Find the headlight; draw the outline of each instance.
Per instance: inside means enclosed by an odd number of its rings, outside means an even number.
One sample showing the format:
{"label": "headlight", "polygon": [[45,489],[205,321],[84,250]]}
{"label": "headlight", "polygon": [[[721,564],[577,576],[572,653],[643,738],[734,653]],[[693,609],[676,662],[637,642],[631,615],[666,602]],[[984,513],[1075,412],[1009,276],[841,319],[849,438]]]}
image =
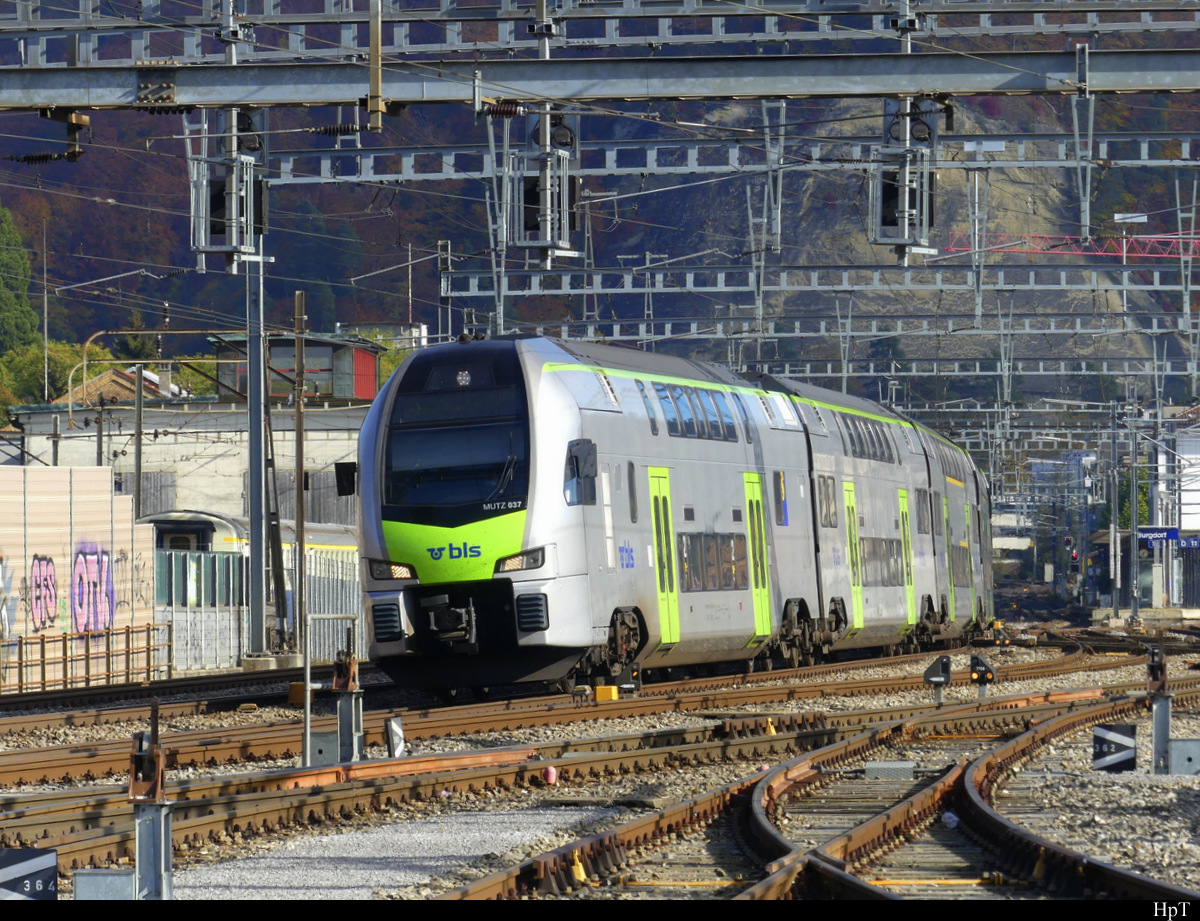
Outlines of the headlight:
{"label": "headlight", "polygon": [[542,567],[545,559],[544,547],[534,550],[530,550],[499,560],[495,567],[495,573],[508,573],[527,570],[534,570]]}
{"label": "headlight", "polygon": [[393,580],[409,580],[416,579],[415,568],[408,564],[377,560],[370,560],[368,564],[371,578],[378,581]]}

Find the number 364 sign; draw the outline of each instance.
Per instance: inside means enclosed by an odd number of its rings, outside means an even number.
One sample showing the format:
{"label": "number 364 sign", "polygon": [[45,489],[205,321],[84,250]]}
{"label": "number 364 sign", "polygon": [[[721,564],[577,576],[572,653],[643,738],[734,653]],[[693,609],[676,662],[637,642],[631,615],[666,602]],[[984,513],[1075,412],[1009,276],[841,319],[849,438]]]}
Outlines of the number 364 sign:
{"label": "number 364 sign", "polygon": [[55,850],[25,849],[0,849],[0,900],[57,900],[57,855]]}

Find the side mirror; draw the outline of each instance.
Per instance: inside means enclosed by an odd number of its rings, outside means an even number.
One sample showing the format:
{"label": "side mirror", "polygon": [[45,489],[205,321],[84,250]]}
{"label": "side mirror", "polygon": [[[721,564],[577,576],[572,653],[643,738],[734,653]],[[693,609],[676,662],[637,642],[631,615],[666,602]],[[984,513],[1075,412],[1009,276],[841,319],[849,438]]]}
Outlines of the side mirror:
{"label": "side mirror", "polygon": [[334,464],[337,490],[337,496],[351,496],[357,493],[356,483],[358,470],[358,462],[338,462]]}

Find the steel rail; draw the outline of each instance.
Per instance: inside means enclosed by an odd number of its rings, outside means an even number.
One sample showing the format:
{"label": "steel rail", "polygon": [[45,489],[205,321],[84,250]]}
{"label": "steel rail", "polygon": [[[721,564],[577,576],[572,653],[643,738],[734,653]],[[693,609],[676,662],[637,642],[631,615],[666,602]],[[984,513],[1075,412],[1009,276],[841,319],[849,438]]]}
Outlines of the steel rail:
{"label": "steel rail", "polygon": [[[409,738],[424,739],[488,731],[508,731],[537,726],[678,712],[714,711],[738,706],[775,704],[814,699],[919,690],[925,687],[922,675],[900,677],[834,681],[810,684],[734,688],[721,691],[703,691],[664,698],[639,698],[606,702],[560,699],[549,703],[510,701],[484,708],[460,707],[414,714],[409,711],[388,711],[371,715],[363,724],[366,745],[384,745],[388,720],[399,715]],[[300,750],[300,723],[294,722],[176,733],[164,738],[162,746],[167,768],[291,757]],[[0,751],[0,785],[52,783],[80,779],[95,779],[122,774],[129,766],[126,740]],[[1022,679],[1057,674],[1055,663],[1063,663],[1069,671],[1077,671],[1080,661],[1059,659],[1048,662],[1043,671],[1022,671]],[[336,717],[325,717],[313,722],[318,729],[335,730]],[[1200,682],[1200,675],[1176,680],[1178,687]],[[966,683],[968,674],[962,670],[953,676],[954,684]],[[1120,667],[1124,662],[1104,663],[1104,667]],[[998,679],[1005,680],[1005,670],[999,670]]]}
{"label": "steel rail", "polygon": [[[1034,879],[1058,896],[1077,896],[1090,893],[1096,898],[1187,901],[1200,898],[1200,893],[1152,880],[1096,860],[1022,829],[993,809],[990,802],[992,792],[1008,772],[1027,761],[1037,750],[1055,740],[1105,720],[1149,709],[1147,698],[1131,698],[1061,716],[1038,726],[971,764],[964,777],[963,818],[986,832],[989,839],[997,842],[996,855],[1013,873]],[[1200,701],[1200,691],[1178,692],[1178,701]]]}
{"label": "steel rail", "polygon": [[[1023,705],[1016,698],[990,701],[999,706],[990,714],[981,711],[988,702],[980,701],[909,721],[899,721],[863,732],[851,731],[849,737],[783,763],[765,776],[758,774],[698,796],[670,808],[603,833],[588,836],[439,897],[446,900],[516,898],[537,894],[564,894],[580,887],[586,878],[610,872],[613,866],[624,864],[630,851],[711,821],[717,813],[736,806],[754,789],[752,807],[757,810],[762,797],[779,795],[794,784],[820,781],[822,770],[832,769],[891,741],[904,737],[915,724],[940,729],[961,720],[972,732],[986,726],[1021,724],[1076,705],[1075,699],[1046,704],[1055,694],[1027,696]],[[767,859],[785,858],[794,848],[768,822],[749,825],[756,850]]]}
{"label": "steel rail", "polygon": [[[996,813],[986,800],[1001,775],[1051,741],[1106,719],[1147,709],[1146,698],[1129,698],[1075,710],[1034,725],[1030,730],[967,766],[962,763],[932,786],[921,791],[891,809],[815,850],[797,848],[769,867],[770,875],[736,897],[740,899],[791,898],[811,894],[812,887],[844,897],[895,898],[844,871],[848,865],[896,846],[904,836],[915,834],[931,823],[953,795],[959,798],[962,817],[985,834],[998,858],[1014,875],[1029,879],[1059,895],[1162,900],[1191,900],[1199,894],[1105,864],[1028,832]],[[775,802],[795,785],[767,788],[771,798],[756,796],[754,816],[759,823],[766,822]],[[777,845],[787,840],[764,824],[759,833]],[[1182,692],[1193,700],[1200,699],[1200,691]],[[798,772],[793,781],[801,783],[811,778]]]}

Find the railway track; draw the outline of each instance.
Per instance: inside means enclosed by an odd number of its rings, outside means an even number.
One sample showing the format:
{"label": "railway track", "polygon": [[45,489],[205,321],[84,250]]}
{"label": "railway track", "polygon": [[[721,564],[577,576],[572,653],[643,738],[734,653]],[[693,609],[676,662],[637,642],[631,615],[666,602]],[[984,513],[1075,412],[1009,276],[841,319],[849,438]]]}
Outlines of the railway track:
{"label": "railway track", "polygon": [[[762,779],[752,778],[612,831],[581,840],[444,896],[451,899],[584,894],[600,888],[638,898],[631,883],[660,872],[639,870],[637,850],[653,842],[674,850],[678,836],[697,836],[684,861],[692,886],[707,887],[707,896],[746,899],[823,897],[886,898],[1135,898],[1174,901],[1198,898],[1200,894],[1111,867],[1024,831],[996,815],[985,800],[1004,770],[1029,758],[1045,744],[1098,722],[1146,709],[1144,700],[1128,699],[1089,706],[1062,705],[1066,713],[1054,717],[1022,706],[1019,713],[955,714],[954,708],[868,731],[780,765]],[[711,829],[730,830],[744,825],[752,846],[766,864],[761,879],[749,884],[745,870],[729,872],[727,834],[713,840]],[[868,778],[860,762],[883,751],[889,760],[907,755],[936,763],[920,777]],[[1008,728],[1023,719],[1034,726],[1013,740],[1006,739]],[[963,824],[944,818],[952,802],[961,810]],[[723,860],[695,860],[692,855],[717,853]],[[675,860],[657,856],[653,863],[671,865]],[[1180,696],[1200,700],[1200,692]]]}
{"label": "railway track", "polygon": [[[302,681],[301,669],[263,673],[205,676],[132,686],[111,686],[29,694],[0,696],[0,723],[0,738],[15,732],[120,724],[147,720],[156,702],[161,718],[213,715],[235,710],[249,701],[261,708],[288,702],[290,683]],[[813,681],[877,667],[928,661],[930,653],[880,659],[866,659],[783,670],[739,673],[645,684],[641,697],[667,697],[706,690],[796,681]],[[587,695],[535,694],[523,686],[518,693],[453,707],[414,705],[392,712],[422,718],[437,711],[477,714],[504,713],[550,704],[579,703]],[[1085,659],[1081,647],[1076,647],[1065,655],[1062,666]],[[329,683],[330,668],[314,672],[315,683]],[[365,664],[365,680],[383,675]],[[367,685],[368,692],[385,690],[380,685]],[[146,703],[128,703],[140,699]],[[425,698],[430,695],[408,695]]]}
{"label": "railway track", "polygon": [[[249,703],[262,708],[286,703],[289,684],[302,680],[300,670],[281,670],[250,675],[207,676],[138,686],[79,689],[42,694],[0,696],[0,732],[0,739],[11,733],[130,723],[148,720],[156,702],[162,718],[219,715]],[[638,699],[673,698],[741,688],[748,703],[772,699],[773,692],[761,690],[795,682],[815,689],[793,691],[796,696],[824,696],[830,683],[839,685],[838,696],[877,693],[883,685],[877,680],[847,681],[845,676],[875,668],[928,663],[936,653],[856,660],[797,668],[727,674],[645,684]],[[588,701],[586,694],[533,694],[523,687],[519,694],[452,707],[413,704],[400,709],[380,705],[376,709],[414,721],[426,720],[438,714],[461,714],[469,718],[528,713],[543,707],[567,708]],[[1064,653],[1050,663],[1009,664],[998,669],[998,683],[1098,669],[1096,662],[1081,645],[1064,636],[1058,639]],[[1141,642],[1131,642],[1124,647],[1125,657],[1113,655],[1109,669],[1143,663]],[[369,685],[368,694],[383,695],[387,686]],[[955,681],[965,680],[965,669],[955,674]],[[916,674],[910,680],[910,687],[921,684]],[[129,704],[128,700],[141,698],[147,702]],[[329,680],[318,675],[317,682]]]}
{"label": "railway track", "polygon": [[[543,782],[545,768],[552,765],[567,782],[628,772],[653,771],[667,765],[700,764],[739,758],[751,763],[774,762],[860,734],[863,727],[928,716],[930,704],[914,704],[903,707],[853,713],[763,714],[709,721],[692,729],[610,736],[603,739],[514,747],[433,760],[409,759],[303,773],[283,772],[191,780],[171,786],[167,794],[177,800],[175,842],[181,850],[203,846],[205,842],[360,812],[386,810],[408,802]],[[120,789],[66,792],[51,794],[0,794],[0,822],[5,844],[33,842],[59,849],[60,867],[99,865],[125,858],[133,848],[128,805]],[[512,726],[622,716],[620,705],[560,697],[552,702],[508,701],[405,717],[409,738],[450,733],[460,717],[479,727],[479,710],[493,714],[500,725]],[[697,713],[727,705],[729,700],[760,702],[758,695],[770,689],[772,701],[870,692],[862,682],[842,680],[803,686],[732,688],[730,699],[708,689],[658,698],[656,712],[686,710]],[[677,850],[678,879],[665,878],[660,868],[633,873],[624,888],[655,898],[665,897],[664,890],[699,893],[707,887],[731,895],[753,878],[736,856],[709,884],[695,880],[698,863],[681,839]],[[99,777],[103,757],[111,759],[113,774],[122,773],[129,763],[129,743],[121,739],[103,756],[91,746],[65,746],[75,751],[39,751],[16,770],[28,772],[38,763],[45,773],[59,755]],[[955,706],[960,718],[969,722],[973,713],[1007,710],[1010,725],[1022,725],[1040,714],[1029,697],[1012,700],[993,699]],[[189,740],[170,735],[162,740],[177,762],[192,748],[192,761],[214,760],[220,732]],[[264,743],[246,741],[250,736],[219,741],[237,758],[254,747],[276,748],[299,736],[294,723],[270,728]],[[1099,691],[1060,694],[1051,709],[1080,706],[1080,698],[1095,698]],[[1073,670],[1086,666],[1080,655],[1061,657],[1038,669]],[[896,679],[861,679],[879,682],[876,691],[897,685]],[[18,753],[0,753],[0,770],[10,760],[19,762]],[[701,853],[713,853],[718,844],[700,845]],[[598,898],[613,886],[594,886]],[[716,838],[725,838],[717,818]],[[1024,666],[1010,673],[1026,677]],[[745,790],[730,796],[745,799]],[[251,734],[263,727],[246,727]]]}
{"label": "railway track", "polygon": [[[692,690],[606,702],[565,695],[493,702],[432,710],[385,710],[368,714],[364,721],[365,745],[385,746],[387,721],[399,716],[408,739],[415,741],[486,732],[509,732],[533,727],[617,719],[665,713],[694,713],[715,712],[749,706],[760,707],[831,698],[912,691],[925,688],[920,673],[908,676],[815,681],[805,684],[755,684],[708,690]],[[303,748],[299,720],[169,733],[163,737],[162,745],[167,769],[294,758]],[[0,751],[0,786],[65,783],[81,780],[92,781],[121,775],[128,769],[128,740],[118,739]],[[997,668],[998,682],[1026,680],[1096,669],[1079,651],[1051,660]],[[139,707],[106,714],[108,720],[135,723],[149,715]],[[0,719],[0,734],[29,730],[25,716]],[[1105,669],[1141,664],[1145,658],[1110,659],[1099,664]],[[335,717],[318,717],[313,723],[315,732],[336,730]],[[967,682],[965,669],[954,674],[955,683]],[[176,712],[175,705],[164,705],[163,717]],[[40,726],[41,715],[33,717],[33,724]],[[1200,676],[1179,683],[1200,682]],[[186,714],[193,705],[181,705]]]}
{"label": "railway track", "polygon": [[[668,766],[742,760],[748,763],[772,762],[861,733],[861,722],[852,714],[771,721],[757,718],[714,720],[696,728],[637,732],[457,754],[208,778],[168,783],[166,796],[174,801],[173,840],[178,848],[189,849],[233,833],[247,834],[336,817],[341,814],[383,810],[409,802],[545,782],[546,772],[552,767],[561,782],[658,770]],[[0,845],[56,848],[62,871],[81,866],[106,864],[129,857],[133,842],[132,818],[123,788],[110,787],[0,796]],[[1046,703],[1044,696],[974,702],[958,708],[961,720],[990,719],[989,713],[1005,713],[1007,722],[1018,724],[1036,715],[1078,705],[1079,692],[1060,695],[1055,703]],[[895,715],[879,712],[879,720]]]}

